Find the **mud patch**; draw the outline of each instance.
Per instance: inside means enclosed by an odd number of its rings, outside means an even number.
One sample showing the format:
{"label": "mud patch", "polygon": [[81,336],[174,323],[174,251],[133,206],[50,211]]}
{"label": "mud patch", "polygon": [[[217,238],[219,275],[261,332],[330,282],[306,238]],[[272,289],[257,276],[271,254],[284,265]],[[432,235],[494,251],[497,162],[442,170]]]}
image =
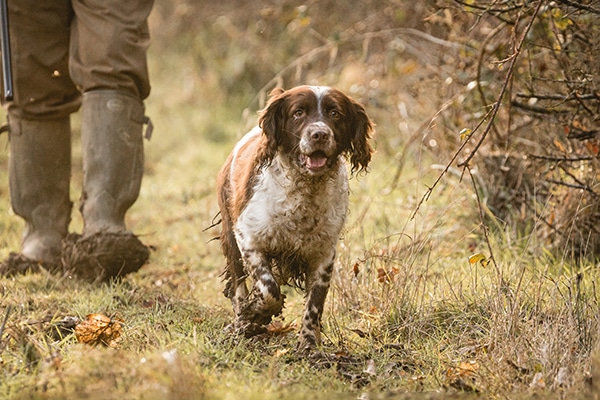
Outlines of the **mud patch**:
{"label": "mud patch", "polygon": [[62,267],[58,264],[42,262],[30,259],[19,253],[11,252],[6,260],[3,261],[0,265],[0,276],[7,276],[7,277],[29,273],[36,273],[44,269],[52,273],[57,272]]}
{"label": "mud patch", "polygon": [[137,236],[127,232],[112,233],[108,232],[100,232],[87,237],[76,234],[70,234],[63,240],[62,257],[63,268],[65,273],[73,275],[80,279],[90,282],[105,281],[137,271],[147,262],[151,250],[139,240]]}

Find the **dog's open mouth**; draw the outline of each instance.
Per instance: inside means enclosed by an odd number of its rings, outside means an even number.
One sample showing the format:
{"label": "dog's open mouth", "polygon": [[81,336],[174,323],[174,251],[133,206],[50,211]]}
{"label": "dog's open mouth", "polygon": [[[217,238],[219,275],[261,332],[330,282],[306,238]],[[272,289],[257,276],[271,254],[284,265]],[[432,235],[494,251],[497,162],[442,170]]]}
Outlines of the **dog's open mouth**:
{"label": "dog's open mouth", "polygon": [[321,151],[317,151],[308,155],[301,155],[301,162],[311,171],[317,171],[322,169],[326,167],[328,159],[325,153]]}

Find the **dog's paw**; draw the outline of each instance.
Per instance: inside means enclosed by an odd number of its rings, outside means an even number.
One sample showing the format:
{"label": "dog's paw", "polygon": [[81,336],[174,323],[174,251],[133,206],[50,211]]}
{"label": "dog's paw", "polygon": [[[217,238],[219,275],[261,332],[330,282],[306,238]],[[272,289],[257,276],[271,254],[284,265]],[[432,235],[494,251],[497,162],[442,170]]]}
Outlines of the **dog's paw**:
{"label": "dog's paw", "polygon": [[228,334],[242,335],[247,338],[250,338],[259,335],[267,333],[268,330],[266,325],[256,323],[241,319],[238,319],[225,327],[224,332]]}

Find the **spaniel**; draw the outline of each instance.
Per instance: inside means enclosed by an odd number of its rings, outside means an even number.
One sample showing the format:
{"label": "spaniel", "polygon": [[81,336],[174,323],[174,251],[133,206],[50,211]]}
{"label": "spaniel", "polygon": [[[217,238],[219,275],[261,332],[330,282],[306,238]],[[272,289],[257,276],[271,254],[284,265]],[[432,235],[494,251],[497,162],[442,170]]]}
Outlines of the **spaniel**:
{"label": "spaniel", "polygon": [[[220,171],[217,185],[222,222],[221,245],[227,264],[223,274],[226,285],[224,293],[232,301],[235,319],[229,327],[248,336],[264,332],[272,317],[280,315],[285,301],[279,285],[292,284],[305,289],[305,307],[297,350],[308,353],[320,343],[321,318],[331,279],[337,243],[347,214],[349,189],[346,159],[350,165],[350,173],[366,170],[373,151],[369,141],[374,127],[363,106],[334,88],[317,86],[299,86],[286,91],[274,89],[267,105],[260,115],[258,125],[244,136],[237,144]],[[248,278],[251,282],[250,288],[245,284]]]}

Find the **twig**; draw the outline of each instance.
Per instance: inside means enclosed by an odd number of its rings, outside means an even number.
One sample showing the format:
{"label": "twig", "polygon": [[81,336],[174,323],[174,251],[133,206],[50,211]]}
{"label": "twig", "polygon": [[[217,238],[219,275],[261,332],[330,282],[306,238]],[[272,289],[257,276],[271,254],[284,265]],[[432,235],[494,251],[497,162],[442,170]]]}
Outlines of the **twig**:
{"label": "twig", "polygon": [[589,192],[596,198],[600,197],[599,196],[589,185],[583,182],[578,178],[569,170],[563,165],[562,164],[558,166],[563,172],[575,182],[575,184],[579,185],[581,189],[585,190]]}
{"label": "twig", "polygon": [[517,93],[516,96],[523,98],[534,98],[542,100],[551,100],[564,101],[589,100],[600,99],[600,95],[590,93],[581,95],[574,92],[566,95],[560,94],[537,94]]}
{"label": "twig", "polygon": [[540,107],[531,105],[513,100],[512,99],[511,105],[521,109],[540,114],[567,114],[572,112],[568,110],[556,109],[552,109],[544,107]]}
{"label": "twig", "polygon": [[7,323],[9,315],[11,311],[11,305],[9,305],[6,307],[6,311],[4,319],[2,324],[0,327],[0,351],[4,350],[3,349],[2,342],[2,337],[6,323]]}
{"label": "twig", "polygon": [[[466,7],[476,10],[483,11],[483,13],[489,13],[494,14],[498,19],[500,14],[508,13],[518,9],[522,5],[516,4],[513,6],[502,8],[494,8],[495,3],[487,6],[479,6],[473,2],[469,2],[457,0],[453,0],[457,3]],[[500,19],[504,22],[509,22],[502,19]]]}
{"label": "twig", "polygon": [[483,88],[481,84],[481,79],[483,59],[486,53],[486,48],[490,40],[497,34],[505,28],[507,24],[504,21],[491,31],[483,40],[481,45],[481,49],[479,54],[476,75],[476,79],[478,91],[480,95],[483,104],[485,107],[488,103],[484,93]]}
{"label": "twig", "polygon": [[[468,143],[474,132],[478,130],[480,126],[484,123],[487,117],[491,113],[491,109],[480,121],[475,128],[471,134],[461,145],[447,164],[433,184],[429,187],[427,189],[426,193],[422,197],[411,216],[410,220],[414,219],[422,204],[429,199],[429,197],[433,191],[434,188],[438,185],[441,180],[450,169],[455,160],[456,160],[461,152]],[[431,120],[435,119],[435,117]]]}
{"label": "twig", "polygon": [[534,159],[546,160],[544,161],[563,162],[571,162],[590,161],[600,159],[600,155],[594,156],[569,157],[561,157],[531,154],[527,156]]}
{"label": "twig", "polygon": [[598,129],[586,130],[581,129],[571,126],[571,132],[568,137],[570,139],[574,139],[583,141],[586,140],[593,138],[600,132]]}
{"label": "twig", "polygon": [[469,136],[464,141],[447,164],[445,169],[441,173],[433,184],[426,191],[417,205],[410,219],[412,220],[416,215],[423,203],[428,200],[435,187],[436,187],[463,150],[486,120],[489,119],[482,136],[466,159],[457,165],[468,170],[468,164],[477,152],[490,130],[512,76],[515,64],[524,42],[527,35],[531,29],[541,7],[545,0],[539,0],[534,12],[523,33],[518,43],[515,51],[510,58],[510,65],[504,83],[495,103],[492,107],[480,121]]}
{"label": "twig", "polygon": [[[490,120],[489,120],[481,137],[471,152],[463,162],[458,166],[463,167],[467,167],[469,163],[475,155],[486,138],[492,126],[498,111],[501,105],[502,100],[510,82],[512,77],[517,59],[521,52],[522,47],[527,35],[531,29],[541,7],[545,0],[539,0],[537,5],[518,43],[514,53],[510,56],[510,62],[506,77],[496,101],[492,107]],[[466,140],[470,140],[471,136]]]}
{"label": "twig", "polygon": [[546,182],[570,188],[583,190],[592,194],[595,198],[600,197],[594,190],[587,185],[577,184],[572,184],[565,182],[556,180],[548,179]]}
{"label": "twig", "polygon": [[597,14],[600,14],[600,9],[597,9],[591,6],[583,4],[580,4],[580,2],[576,2],[569,0],[559,0],[560,3],[576,8],[582,10]]}

